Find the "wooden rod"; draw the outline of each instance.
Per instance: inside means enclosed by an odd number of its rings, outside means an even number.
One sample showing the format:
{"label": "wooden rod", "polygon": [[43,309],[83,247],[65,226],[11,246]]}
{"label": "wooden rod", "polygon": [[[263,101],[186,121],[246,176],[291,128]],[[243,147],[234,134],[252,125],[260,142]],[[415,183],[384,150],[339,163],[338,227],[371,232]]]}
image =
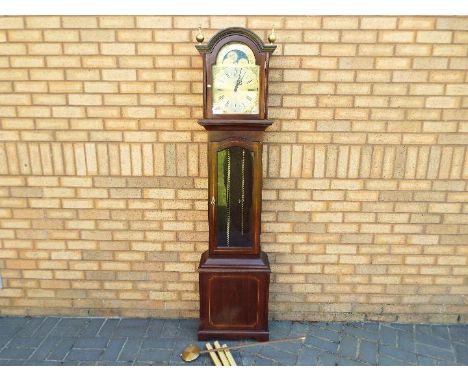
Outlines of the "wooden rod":
{"label": "wooden rod", "polygon": [[223,366],[231,366],[230,363],[223,350],[221,350],[222,348],[219,342],[217,341],[214,342],[214,346],[217,350],[218,349],[217,353],[220,359]]}
{"label": "wooden rod", "polygon": [[206,343],[206,348],[209,350],[200,352],[201,354],[202,352],[204,353],[208,352],[215,366],[222,366],[222,364],[219,359],[216,353],[214,352],[218,349],[213,349],[213,348],[210,343]]}
{"label": "wooden rod", "polygon": [[[236,362],[231,353],[229,350],[224,350],[225,353],[232,367],[233,366],[237,366]],[[226,349],[228,345],[224,344],[222,345],[223,349]]]}

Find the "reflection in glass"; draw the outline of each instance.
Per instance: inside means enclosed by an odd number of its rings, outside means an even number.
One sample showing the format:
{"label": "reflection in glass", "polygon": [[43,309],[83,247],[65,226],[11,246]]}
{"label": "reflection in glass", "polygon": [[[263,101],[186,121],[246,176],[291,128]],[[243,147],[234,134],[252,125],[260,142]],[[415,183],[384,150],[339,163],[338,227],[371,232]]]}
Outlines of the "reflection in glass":
{"label": "reflection in glass", "polygon": [[249,150],[241,147],[233,146],[217,152],[217,204],[216,208],[217,232],[217,247],[251,247],[252,243],[252,174],[253,153]]}

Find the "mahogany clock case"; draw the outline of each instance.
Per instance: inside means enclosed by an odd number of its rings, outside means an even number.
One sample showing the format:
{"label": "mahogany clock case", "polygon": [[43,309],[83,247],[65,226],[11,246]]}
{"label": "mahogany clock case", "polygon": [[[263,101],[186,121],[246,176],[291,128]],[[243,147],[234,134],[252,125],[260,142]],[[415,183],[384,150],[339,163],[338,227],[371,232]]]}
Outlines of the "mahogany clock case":
{"label": "mahogany clock case", "polygon": [[[202,119],[198,121],[208,132],[208,189],[209,250],[202,254],[199,269],[200,319],[198,338],[202,340],[213,338],[239,339],[251,338],[263,341],[268,340],[268,308],[270,269],[267,255],[261,251],[260,238],[262,178],[262,151],[263,131],[273,123],[267,117],[268,64],[269,56],[275,49],[275,45],[266,45],[252,32],[243,28],[229,28],[219,32],[206,44],[196,46],[203,57],[204,106]],[[256,64],[260,66],[259,77],[259,114],[212,114],[212,66],[220,49],[225,45],[233,42],[245,43],[253,52],[256,58]]]}

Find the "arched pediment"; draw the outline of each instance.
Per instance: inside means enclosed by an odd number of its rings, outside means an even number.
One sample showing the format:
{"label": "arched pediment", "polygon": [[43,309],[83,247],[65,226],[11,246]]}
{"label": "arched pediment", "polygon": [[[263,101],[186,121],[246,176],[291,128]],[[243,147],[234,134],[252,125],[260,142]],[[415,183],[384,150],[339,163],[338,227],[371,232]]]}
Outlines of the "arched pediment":
{"label": "arched pediment", "polygon": [[260,37],[250,30],[240,27],[232,27],[221,30],[217,33],[211,38],[207,44],[200,44],[196,45],[197,50],[201,53],[207,53],[212,52],[214,48],[219,42],[232,36],[244,36],[254,43],[257,48],[259,52],[267,52],[272,53],[275,49],[277,45],[269,44],[264,44]]}

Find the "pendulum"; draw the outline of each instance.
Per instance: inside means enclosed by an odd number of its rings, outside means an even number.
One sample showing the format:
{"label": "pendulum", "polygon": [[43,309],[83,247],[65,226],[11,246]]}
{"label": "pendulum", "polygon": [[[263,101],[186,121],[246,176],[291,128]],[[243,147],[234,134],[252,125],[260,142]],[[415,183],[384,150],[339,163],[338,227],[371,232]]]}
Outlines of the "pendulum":
{"label": "pendulum", "polygon": [[231,208],[230,204],[231,182],[231,165],[230,154],[230,150],[228,147],[227,152],[227,174],[226,197],[226,203],[227,207],[226,218],[226,244],[228,248],[230,245],[230,240],[231,218]]}

